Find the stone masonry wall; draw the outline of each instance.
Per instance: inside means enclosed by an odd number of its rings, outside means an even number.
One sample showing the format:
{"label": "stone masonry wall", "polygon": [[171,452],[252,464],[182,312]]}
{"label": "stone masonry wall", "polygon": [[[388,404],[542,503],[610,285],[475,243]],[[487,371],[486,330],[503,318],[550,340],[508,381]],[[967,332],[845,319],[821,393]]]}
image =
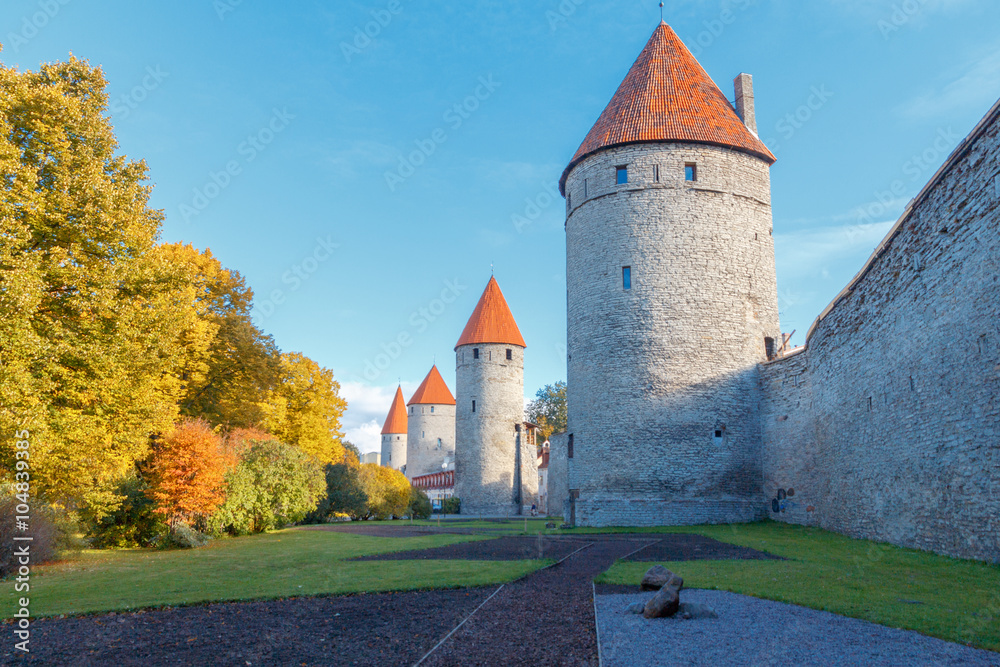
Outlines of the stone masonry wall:
{"label": "stone masonry wall", "polygon": [[1000,107],[998,103],[912,204],[862,272],[813,326],[804,352],[762,368],[765,399],[762,409],[767,493],[794,487],[793,506],[771,516],[782,520],[816,524],[841,533],[964,557],[1000,562]]}
{"label": "stone masonry wall", "polygon": [[[576,494],[575,520],[582,525],[644,525],[744,521],[760,517],[764,508],[761,467],[758,364],[765,360],[765,336],[780,342],[771,220],[768,164],[756,157],[717,146],[674,143],[648,143],[606,149],[578,163],[567,178],[568,432],[574,439],[574,458],[568,474],[570,492]],[[616,184],[616,166],[628,165],[628,184]],[[697,180],[685,180],[685,163],[696,164]],[[631,289],[623,289],[624,266],[631,270]]]}
{"label": "stone masonry wall", "polygon": [[442,466],[446,457],[453,459],[455,455],[456,430],[455,425],[456,405],[447,405],[416,404],[408,406],[407,464],[406,475],[408,479],[421,475],[442,471]]}
{"label": "stone masonry wall", "polygon": [[[524,504],[528,506],[537,501],[537,465],[534,451],[521,464],[521,483],[527,487],[521,506],[515,503],[515,481],[518,476],[516,426],[524,421],[523,375],[524,347],[504,344],[461,345],[456,351],[457,370],[456,381],[456,495],[462,500],[462,514],[500,516],[519,514]],[[473,349],[479,349],[479,359],[474,358]],[[511,361],[506,358],[507,350],[511,351]],[[476,404],[475,413],[472,408],[474,400]]]}
{"label": "stone masonry wall", "polygon": [[568,441],[567,432],[550,435],[550,453],[548,473],[548,502],[547,513],[551,516],[562,516],[565,522],[569,520],[569,513],[565,505],[569,496],[567,447]]}
{"label": "stone masonry wall", "polygon": [[382,465],[388,467],[398,470],[402,469],[406,465],[407,455],[407,444],[408,434],[382,434],[381,457]]}

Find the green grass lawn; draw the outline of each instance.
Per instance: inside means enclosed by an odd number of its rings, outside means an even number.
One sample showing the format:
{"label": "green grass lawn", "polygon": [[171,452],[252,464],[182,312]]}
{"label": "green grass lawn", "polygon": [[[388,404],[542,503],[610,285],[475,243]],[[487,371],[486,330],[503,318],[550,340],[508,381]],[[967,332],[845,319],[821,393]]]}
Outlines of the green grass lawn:
{"label": "green grass lawn", "polygon": [[[162,551],[142,550],[85,550],[67,561],[34,568],[31,576],[30,606],[33,617],[191,604],[212,601],[257,599],[315,595],[475,586],[512,581],[552,562],[548,560],[498,562],[486,561],[414,561],[344,562],[350,557],[395,551],[430,548],[481,539],[477,536],[433,535],[410,538],[378,538],[326,531],[286,530],[262,535],[219,540],[199,549]],[[14,580],[0,581],[0,617],[9,618],[16,612],[15,604],[23,594],[14,592]]]}
{"label": "green grass lawn", "polygon": [[[1000,650],[1000,567],[862,540],[856,540],[818,529],[768,522],[755,524],[723,526],[674,527],[647,532],[678,532],[695,533],[785,557],[788,561],[693,561],[661,563],[683,577],[687,588],[719,589],[818,609],[993,650]],[[637,585],[652,563],[618,562],[595,580],[600,583]]]}

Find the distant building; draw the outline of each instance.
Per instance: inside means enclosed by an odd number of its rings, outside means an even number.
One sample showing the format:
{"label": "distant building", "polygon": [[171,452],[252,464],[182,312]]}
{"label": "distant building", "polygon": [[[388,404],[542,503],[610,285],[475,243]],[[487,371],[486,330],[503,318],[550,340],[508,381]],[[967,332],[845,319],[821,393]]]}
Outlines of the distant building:
{"label": "distant building", "polygon": [[361,463],[368,464],[372,464],[381,465],[381,454],[378,452],[370,452],[361,455]]}
{"label": "distant building", "polygon": [[411,483],[413,487],[424,491],[428,496],[431,502],[433,510],[441,510],[443,500],[454,496],[455,482],[455,471],[452,469],[435,473],[419,476],[412,479]]}

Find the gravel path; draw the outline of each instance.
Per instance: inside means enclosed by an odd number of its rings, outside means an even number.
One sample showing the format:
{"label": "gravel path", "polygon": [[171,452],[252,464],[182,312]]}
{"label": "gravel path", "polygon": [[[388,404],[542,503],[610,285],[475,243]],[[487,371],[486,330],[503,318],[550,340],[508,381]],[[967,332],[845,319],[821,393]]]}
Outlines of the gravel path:
{"label": "gravel path", "polygon": [[596,603],[603,667],[649,667],[657,665],[765,666],[860,665],[899,666],[925,665],[1000,666],[1000,653],[975,649],[908,631],[896,629],[807,608],[720,591],[683,590],[681,600],[709,605],[719,614],[719,619],[685,620],[677,618],[649,620],[623,611],[630,603],[648,600],[651,594],[597,595]]}

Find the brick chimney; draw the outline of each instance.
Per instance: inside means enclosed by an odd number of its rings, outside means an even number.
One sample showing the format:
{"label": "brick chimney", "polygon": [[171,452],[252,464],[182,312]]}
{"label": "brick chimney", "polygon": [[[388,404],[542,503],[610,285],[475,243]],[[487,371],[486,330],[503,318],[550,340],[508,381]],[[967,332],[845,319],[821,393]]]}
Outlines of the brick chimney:
{"label": "brick chimney", "polygon": [[736,111],[744,124],[754,136],[758,136],[755,115],[754,98],[752,76],[746,73],[741,73],[734,79],[735,101]]}

